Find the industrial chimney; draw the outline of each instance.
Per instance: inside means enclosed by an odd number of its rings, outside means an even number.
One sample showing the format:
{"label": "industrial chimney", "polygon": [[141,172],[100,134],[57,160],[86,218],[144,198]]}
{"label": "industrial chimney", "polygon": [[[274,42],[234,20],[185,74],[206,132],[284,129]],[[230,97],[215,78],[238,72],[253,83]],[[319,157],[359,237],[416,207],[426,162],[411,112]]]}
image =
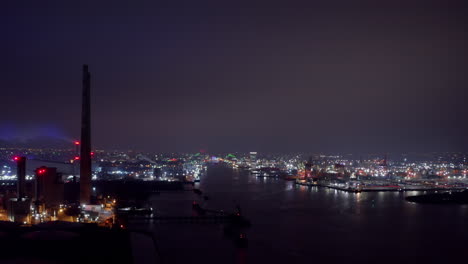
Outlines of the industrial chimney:
{"label": "industrial chimney", "polygon": [[82,111],[81,134],[80,164],[80,204],[89,204],[91,196],[91,120],[90,97],[90,74],[88,70],[88,65],[83,65],[83,80],[82,103]]}
{"label": "industrial chimney", "polygon": [[16,161],[17,165],[17,195],[18,201],[21,201],[24,197],[25,199],[25,186],[26,166],[26,157],[15,157],[14,160]]}

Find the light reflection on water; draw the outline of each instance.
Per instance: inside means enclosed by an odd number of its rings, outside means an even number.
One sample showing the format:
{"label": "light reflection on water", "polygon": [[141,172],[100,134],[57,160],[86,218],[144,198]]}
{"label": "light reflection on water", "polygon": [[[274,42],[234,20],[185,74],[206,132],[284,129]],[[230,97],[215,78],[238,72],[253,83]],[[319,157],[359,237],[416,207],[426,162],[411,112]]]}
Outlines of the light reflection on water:
{"label": "light reflection on water", "polygon": [[[206,202],[206,207],[232,210],[237,202],[241,206],[244,214],[252,221],[253,227],[246,232],[249,239],[249,248],[241,253],[231,243],[223,237],[220,227],[194,225],[177,229],[167,234],[167,226],[161,227],[159,233],[166,244],[165,250],[172,252],[176,255],[174,263],[187,262],[192,261],[191,254],[196,255],[199,262],[212,263],[220,263],[219,258],[231,261],[220,261],[224,263],[282,263],[287,262],[306,263],[312,258],[319,263],[326,258],[327,262],[341,261],[349,261],[349,255],[363,263],[374,261],[386,263],[395,263],[410,252],[413,256],[418,256],[416,262],[430,262],[442,259],[437,253],[450,249],[451,255],[444,255],[443,260],[447,261],[451,257],[459,257],[467,254],[463,247],[468,241],[467,206],[442,206],[413,204],[403,200],[407,196],[420,194],[420,192],[373,192],[351,193],[319,187],[298,186],[291,182],[275,179],[261,178],[241,172],[234,176],[230,170],[220,167],[213,167],[198,186],[212,199]],[[187,249],[187,254],[176,254],[177,243],[190,238],[190,234],[197,234],[197,244],[204,245],[209,251],[203,250],[195,246],[196,250]]]}

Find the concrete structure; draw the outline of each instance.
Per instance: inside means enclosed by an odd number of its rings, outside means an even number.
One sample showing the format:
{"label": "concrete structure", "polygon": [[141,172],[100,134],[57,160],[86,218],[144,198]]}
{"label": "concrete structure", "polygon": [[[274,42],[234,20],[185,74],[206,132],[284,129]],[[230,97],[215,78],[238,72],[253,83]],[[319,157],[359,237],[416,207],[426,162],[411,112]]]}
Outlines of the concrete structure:
{"label": "concrete structure", "polygon": [[250,166],[253,167],[254,167],[257,162],[257,152],[250,152],[249,155]]}
{"label": "concrete structure", "polygon": [[41,167],[36,170],[36,188],[35,201],[37,207],[41,207],[40,212],[42,212],[46,209],[54,208],[58,208],[64,199],[64,184],[62,178],[62,174],[58,173],[56,168],[46,167]]}
{"label": "concrete structure", "polygon": [[27,198],[26,191],[26,157],[15,157],[14,159],[17,164],[17,198],[12,198],[8,200],[6,206],[8,217],[11,221],[23,223],[24,222],[28,222],[28,216],[29,218],[31,199]]}
{"label": "concrete structure", "polygon": [[7,212],[9,220],[15,222],[23,223],[24,222],[29,222],[29,216],[30,212],[31,200],[28,198],[16,199],[18,198],[12,198],[10,199],[9,199],[6,205]]}
{"label": "concrete structure", "polygon": [[80,161],[80,204],[89,204],[91,196],[91,129],[91,120],[90,97],[90,74],[88,70],[88,65],[83,65],[83,80],[82,103],[82,111],[81,134],[81,142]]}
{"label": "concrete structure", "polygon": [[17,196],[18,200],[20,200],[26,196],[25,194],[26,166],[26,157],[15,157],[15,160],[17,164]]}

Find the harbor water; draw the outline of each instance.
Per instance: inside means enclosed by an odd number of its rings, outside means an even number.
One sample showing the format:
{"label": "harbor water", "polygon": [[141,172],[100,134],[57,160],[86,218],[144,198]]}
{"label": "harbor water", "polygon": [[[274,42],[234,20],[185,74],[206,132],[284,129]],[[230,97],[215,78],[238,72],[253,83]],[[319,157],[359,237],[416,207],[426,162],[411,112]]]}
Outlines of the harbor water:
{"label": "harbor water", "polygon": [[[468,257],[468,206],[460,205],[426,205],[416,204],[405,201],[405,196],[420,194],[422,192],[385,192],[351,193],[319,187],[296,186],[294,182],[271,178],[258,178],[245,171],[235,170],[222,165],[211,165],[202,180],[197,186],[209,198],[201,202],[204,208],[218,210],[234,211],[237,205],[241,206],[242,214],[251,221],[252,226],[244,231],[248,239],[248,248],[237,248],[232,240],[223,234],[223,224],[215,223],[139,223],[139,228],[150,230],[155,235],[161,259],[165,263],[319,263],[356,262],[365,263],[375,262],[382,263],[453,263]],[[198,198],[190,192],[162,193],[150,199],[158,213],[170,215],[191,215],[191,201]]]}

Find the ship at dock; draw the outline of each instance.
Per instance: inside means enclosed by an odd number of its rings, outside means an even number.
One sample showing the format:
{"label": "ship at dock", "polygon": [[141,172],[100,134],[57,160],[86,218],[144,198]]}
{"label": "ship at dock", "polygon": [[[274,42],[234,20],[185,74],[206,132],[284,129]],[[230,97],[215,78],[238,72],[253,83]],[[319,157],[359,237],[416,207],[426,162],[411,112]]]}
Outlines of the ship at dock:
{"label": "ship at dock", "polygon": [[406,197],[406,200],[410,202],[426,204],[468,204],[468,189],[463,191],[454,191],[438,193],[434,193],[422,195],[412,196]]}

